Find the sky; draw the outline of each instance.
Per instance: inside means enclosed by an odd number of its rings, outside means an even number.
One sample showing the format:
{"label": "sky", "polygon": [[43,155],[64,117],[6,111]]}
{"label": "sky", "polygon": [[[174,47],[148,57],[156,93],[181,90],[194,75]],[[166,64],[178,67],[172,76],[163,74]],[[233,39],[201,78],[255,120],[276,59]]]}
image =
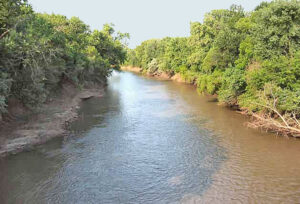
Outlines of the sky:
{"label": "sky", "polygon": [[162,38],[168,36],[176,37],[189,36],[189,25],[191,21],[198,21],[202,22],[205,14],[210,11],[216,9],[227,9],[233,4],[242,5],[246,11],[251,11],[263,0],[29,0],[29,2],[33,7],[36,12],[61,14],[68,17],[77,16],[93,29],[102,29],[103,24],[108,23],[113,23],[115,26],[115,30],[122,32],[126,32],[130,34],[129,47],[133,48],[140,44],[142,41],[154,38]]}

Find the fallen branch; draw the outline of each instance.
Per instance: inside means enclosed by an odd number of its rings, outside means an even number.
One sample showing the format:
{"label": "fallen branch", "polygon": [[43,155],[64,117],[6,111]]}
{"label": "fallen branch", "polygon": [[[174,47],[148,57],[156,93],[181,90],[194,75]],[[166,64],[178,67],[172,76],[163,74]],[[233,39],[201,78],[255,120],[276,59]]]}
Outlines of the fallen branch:
{"label": "fallen branch", "polygon": [[287,126],[283,123],[282,123],[277,120],[273,118],[269,115],[265,114],[258,114],[251,112],[251,113],[244,111],[243,110],[242,114],[246,114],[252,116],[254,120],[250,121],[252,122],[247,123],[248,125],[249,126],[253,128],[260,128],[271,132],[275,132],[282,135],[296,137],[300,137],[300,128],[297,127],[300,127],[296,124],[300,122],[296,119],[295,119],[297,122],[289,124],[289,126]]}
{"label": "fallen branch", "polygon": [[5,34],[6,36],[10,31],[11,30],[6,30],[5,32],[0,35],[0,39],[2,39],[4,36],[5,38]]}

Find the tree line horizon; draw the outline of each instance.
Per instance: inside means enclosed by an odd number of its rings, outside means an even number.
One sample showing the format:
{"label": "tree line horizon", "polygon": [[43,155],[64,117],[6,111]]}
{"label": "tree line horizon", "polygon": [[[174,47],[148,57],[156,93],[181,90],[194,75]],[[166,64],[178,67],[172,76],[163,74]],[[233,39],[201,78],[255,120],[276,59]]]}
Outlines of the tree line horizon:
{"label": "tree line horizon", "polygon": [[228,9],[213,10],[205,15],[203,22],[190,22],[190,37],[169,37],[146,40],[134,49],[129,49],[124,41],[129,38],[129,34],[116,32],[111,24],[105,24],[102,30],[93,30],[77,17],[68,18],[64,15],[35,13],[27,0],[0,0],[0,115],[7,114],[8,99],[15,98],[29,108],[33,109],[46,101],[52,93],[66,80],[74,84],[79,88],[89,84],[104,84],[113,69],[117,69],[123,65],[140,66],[144,72],[153,73],[165,72],[171,75],[180,74],[185,81],[196,85],[200,93],[214,94],[218,96],[219,101],[230,106],[235,106],[265,121],[257,125],[272,129],[275,125],[279,129],[288,129],[287,133],[299,134],[300,102],[300,0],[276,0],[269,2],[263,2],[250,12],[245,12],[241,6],[233,5]]}

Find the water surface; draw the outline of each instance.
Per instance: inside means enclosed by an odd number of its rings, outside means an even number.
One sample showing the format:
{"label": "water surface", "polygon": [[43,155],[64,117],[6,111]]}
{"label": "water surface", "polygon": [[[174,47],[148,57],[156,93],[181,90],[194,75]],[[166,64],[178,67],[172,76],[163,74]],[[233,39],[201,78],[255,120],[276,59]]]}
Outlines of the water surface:
{"label": "water surface", "polygon": [[160,81],[124,72],[113,74],[102,98],[94,98],[84,102],[79,113],[79,119],[70,126],[71,136],[59,138],[39,147],[35,150],[8,157],[0,161],[0,203],[284,203],[300,203],[300,141],[277,136],[246,128],[247,118],[224,107],[218,106],[213,98],[198,95],[194,87],[169,81]]}

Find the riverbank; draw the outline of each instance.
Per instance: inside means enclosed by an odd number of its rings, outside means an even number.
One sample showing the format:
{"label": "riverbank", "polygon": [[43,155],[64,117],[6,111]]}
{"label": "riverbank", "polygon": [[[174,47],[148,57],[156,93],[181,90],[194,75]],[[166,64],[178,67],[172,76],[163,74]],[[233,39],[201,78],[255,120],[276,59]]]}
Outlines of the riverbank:
{"label": "riverbank", "polygon": [[[282,122],[281,122],[274,117],[272,117],[268,115],[255,113],[251,112],[244,108],[241,108],[237,106],[235,106],[234,110],[238,110],[239,113],[243,114],[248,116],[250,120],[246,125],[251,128],[264,130],[265,131],[271,132],[284,136],[292,136],[290,137],[300,138],[300,126],[299,122],[296,118],[292,118],[292,120],[295,120],[295,126],[290,126],[285,120],[284,116],[279,115],[279,117],[284,121]],[[125,66],[127,67],[121,67],[121,70],[126,71],[130,71],[132,72],[145,74],[145,75],[162,79],[175,81],[177,82],[191,84],[195,86],[197,86],[198,85],[194,82],[197,80],[193,80],[193,82],[186,81],[178,72],[174,75],[169,74],[165,72],[160,71],[156,71],[152,73],[147,72],[143,72],[142,68],[129,66]]]}
{"label": "riverbank", "polygon": [[148,73],[150,72],[143,73],[143,70],[141,68],[137,67],[125,66],[127,67],[121,67],[121,70],[124,71],[128,71],[136,73],[142,73],[148,76],[154,77],[162,79],[175,81],[181,83],[187,83],[179,73],[177,73],[173,75],[171,75],[165,72],[160,72]]}
{"label": "riverbank", "polygon": [[101,97],[103,94],[103,86],[87,88],[80,90],[72,84],[69,83],[62,85],[61,89],[50,99],[35,112],[27,110],[18,103],[13,104],[10,108],[10,116],[1,122],[0,136],[0,157],[9,155],[32,149],[34,146],[45,143],[53,138],[66,135],[67,131],[67,125],[72,121],[77,118],[77,111],[79,108],[81,101],[86,100],[92,97]]}

